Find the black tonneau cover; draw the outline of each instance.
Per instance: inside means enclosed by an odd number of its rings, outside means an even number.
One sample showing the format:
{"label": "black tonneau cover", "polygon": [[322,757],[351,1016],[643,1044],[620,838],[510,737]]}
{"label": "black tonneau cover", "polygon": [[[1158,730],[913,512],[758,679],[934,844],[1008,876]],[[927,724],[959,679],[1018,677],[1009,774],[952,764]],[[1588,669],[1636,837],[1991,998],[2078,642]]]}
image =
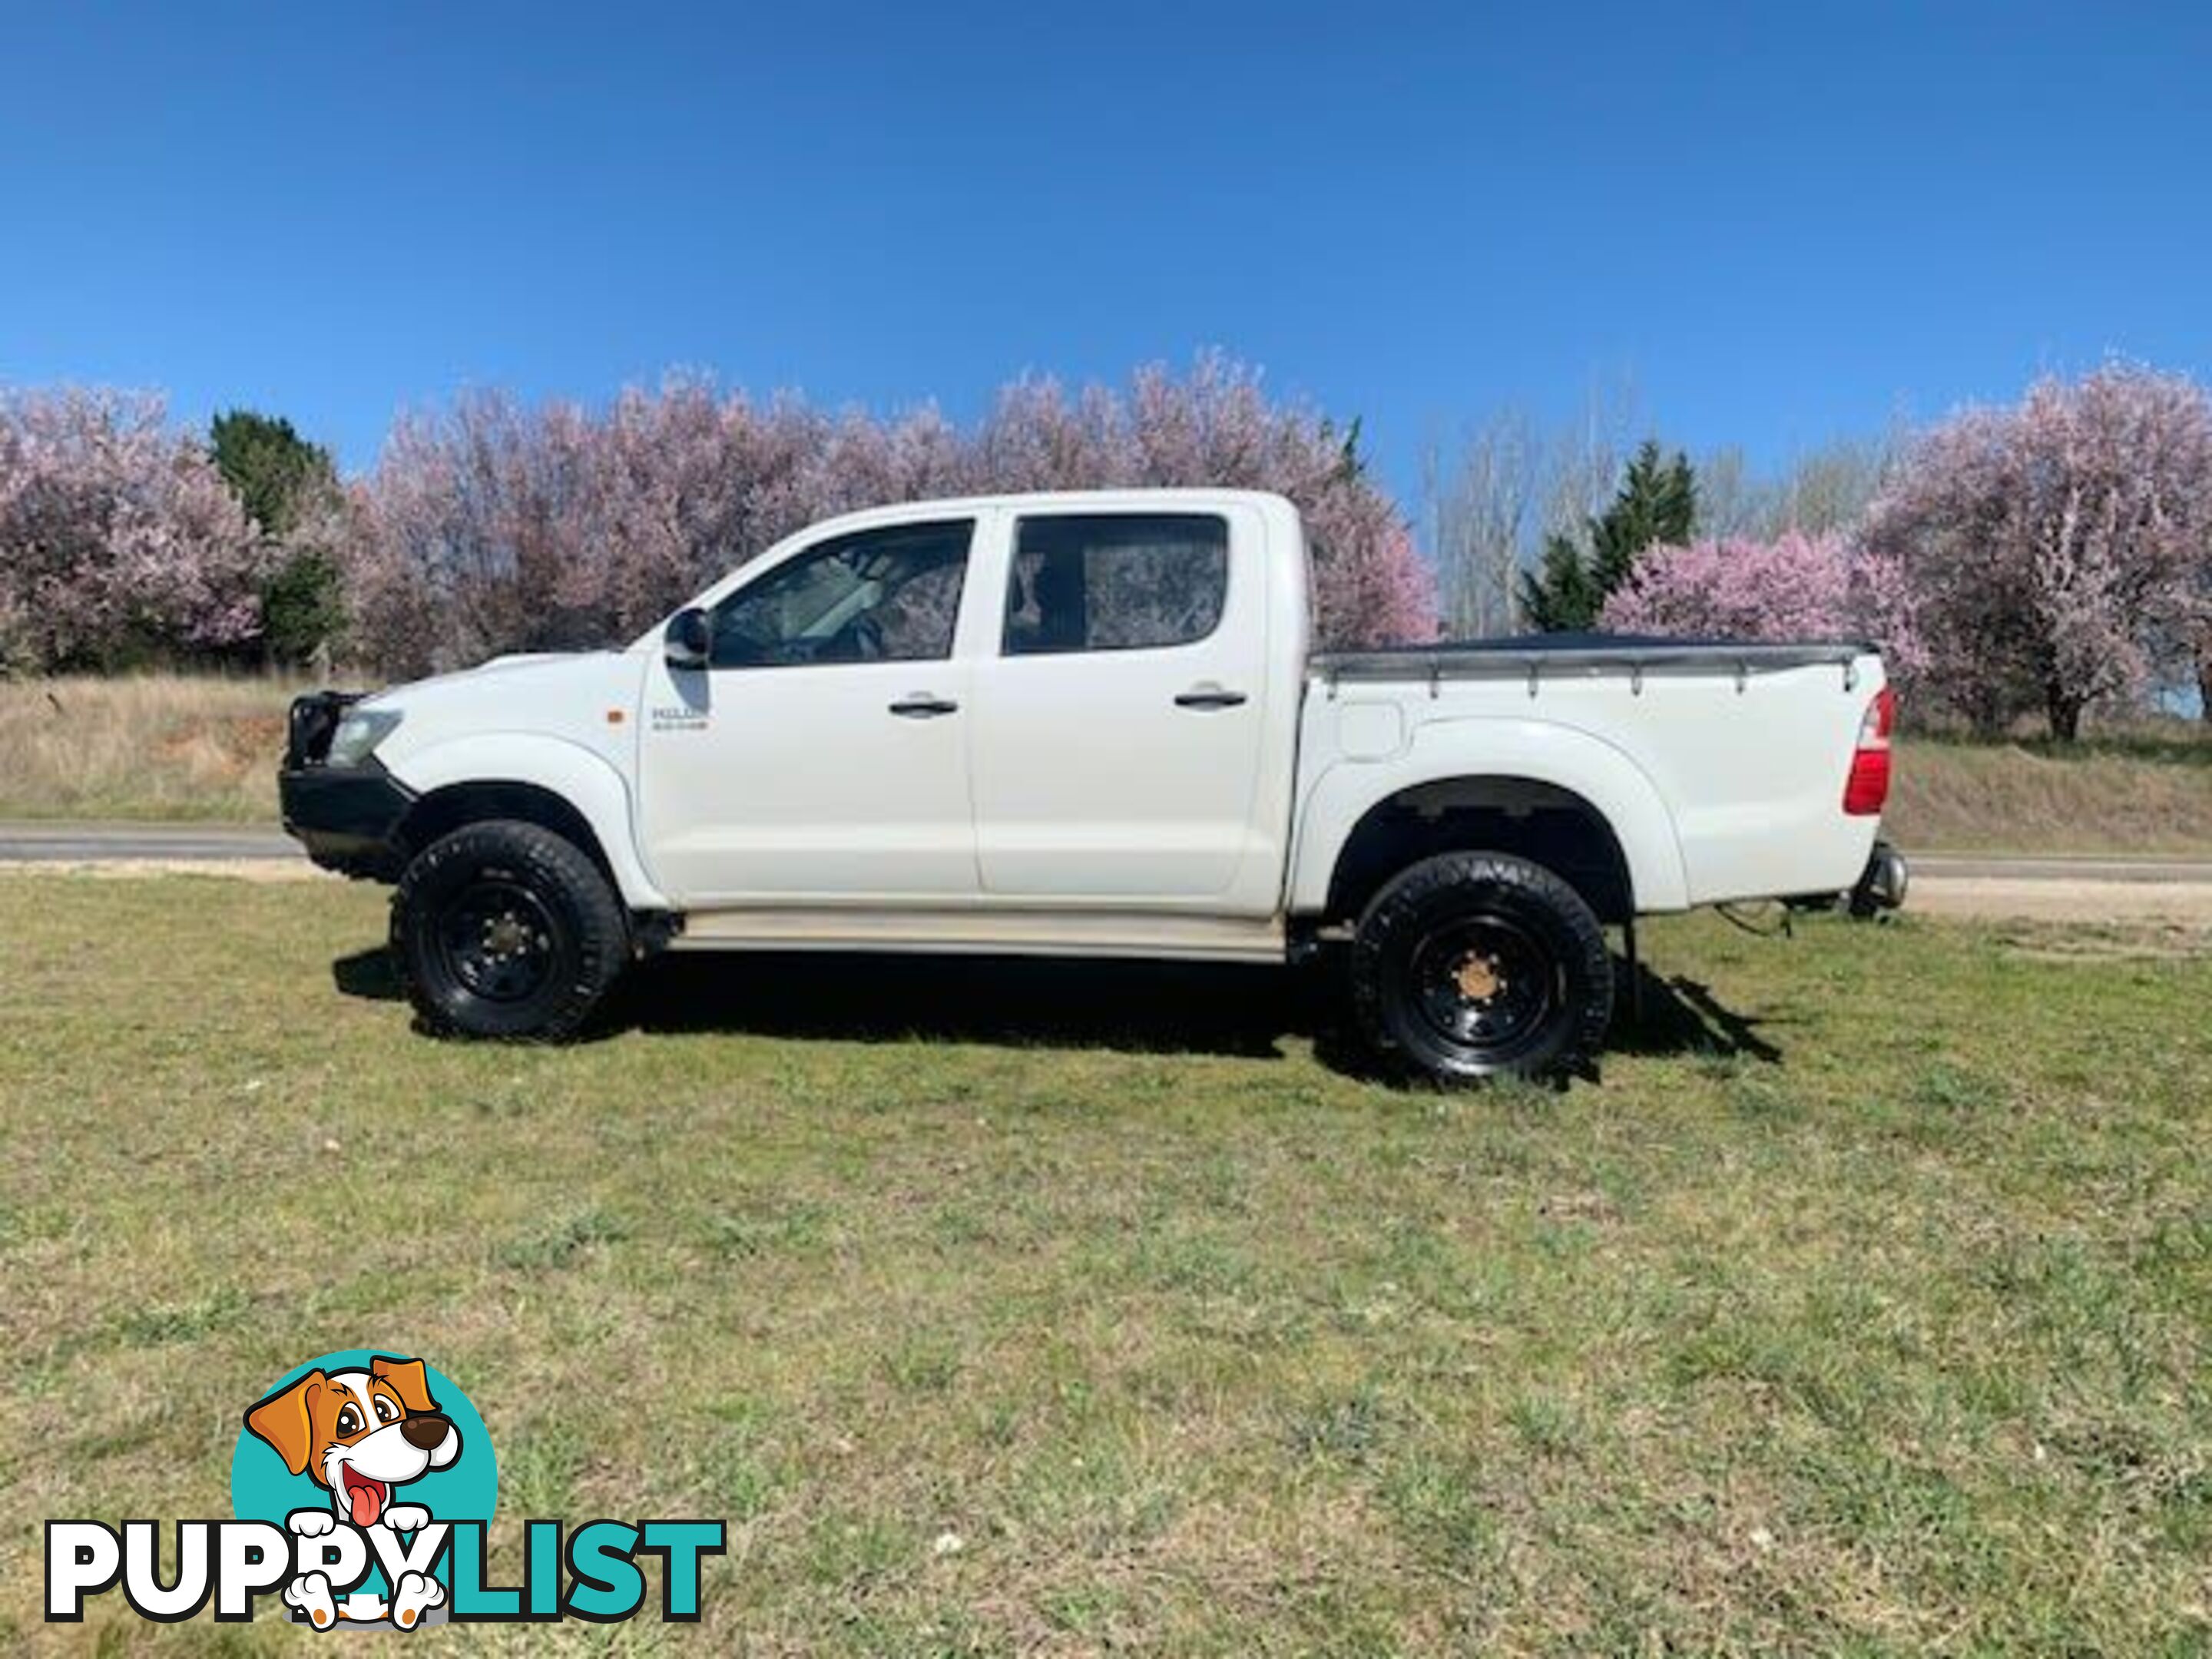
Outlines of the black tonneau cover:
{"label": "black tonneau cover", "polygon": [[1856,659],[1880,650],[1875,644],[1857,641],[1828,640],[1777,642],[1594,633],[1554,633],[1468,641],[1449,641],[1313,653],[1309,668],[1331,685],[1344,680],[1403,679],[1428,680],[1526,676],[1533,685],[1547,675],[1621,671],[1638,678],[1648,672],[1732,672],[1740,679],[1753,673],[1821,665],[1841,667],[1848,687]]}

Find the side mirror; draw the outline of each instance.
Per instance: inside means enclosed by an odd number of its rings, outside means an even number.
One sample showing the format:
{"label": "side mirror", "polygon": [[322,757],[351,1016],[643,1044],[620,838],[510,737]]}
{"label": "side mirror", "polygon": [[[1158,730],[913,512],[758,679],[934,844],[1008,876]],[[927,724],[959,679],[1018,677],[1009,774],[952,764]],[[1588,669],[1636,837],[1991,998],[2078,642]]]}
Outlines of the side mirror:
{"label": "side mirror", "polygon": [[712,629],[708,612],[694,606],[678,612],[668,622],[665,635],[665,658],[669,668],[684,671],[703,670],[709,665],[712,641]]}

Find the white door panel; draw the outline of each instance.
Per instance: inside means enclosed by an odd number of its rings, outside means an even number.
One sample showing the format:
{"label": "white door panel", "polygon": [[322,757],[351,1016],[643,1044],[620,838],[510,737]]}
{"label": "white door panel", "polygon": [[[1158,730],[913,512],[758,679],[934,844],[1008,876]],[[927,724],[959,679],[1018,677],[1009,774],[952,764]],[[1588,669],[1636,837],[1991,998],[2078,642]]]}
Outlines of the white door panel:
{"label": "white door panel", "polygon": [[[972,735],[978,860],[987,896],[1058,900],[1201,901],[1229,892],[1252,846],[1255,805],[1268,699],[1264,572],[1248,529],[1233,517],[1225,554],[1226,587],[1210,632],[1191,642],[1148,648],[1084,648],[1078,636],[976,662]],[[1091,563],[1091,638],[1112,629],[1095,615],[1113,601],[1114,581]],[[1015,526],[1012,562],[1019,569],[1028,527],[1059,520],[1091,521],[1102,514],[1030,514]],[[1016,574],[1009,610],[1030,611],[1030,637],[1050,632]],[[1165,633],[1179,624],[1155,618],[1150,624]],[[1010,640],[1025,624],[1009,620]]]}
{"label": "white door panel", "polygon": [[968,758],[971,673],[952,653],[970,543],[964,520],[901,526],[833,537],[799,549],[726,592],[712,607],[715,667],[676,670],[657,657],[647,674],[641,720],[641,819],[647,860],[659,884],[681,907],[855,900],[974,900],[979,890]]}
{"label": "white door panel", "polygon": [[[678,902],[689,905],[760,899],[973,896],[978,884],[963,732],[968,675],[955,663],[933,661],[678,672],[658,665],[650,677],[645,720],[647,837],[655,877]],[[956,706],[923,717],[892,712],[918,697]]]}

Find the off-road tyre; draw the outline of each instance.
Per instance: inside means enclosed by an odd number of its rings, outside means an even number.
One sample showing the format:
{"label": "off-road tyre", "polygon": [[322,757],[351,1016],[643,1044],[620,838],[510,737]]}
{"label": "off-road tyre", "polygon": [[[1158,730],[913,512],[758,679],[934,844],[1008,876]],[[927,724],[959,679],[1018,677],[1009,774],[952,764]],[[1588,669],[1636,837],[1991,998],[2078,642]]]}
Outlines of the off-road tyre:
{"label": "off-road tyre", "polygon": [[1374,896],[1359,920],[1351,949],[1350,979],[1355,1012],[1362,1036],[1389,1070],[1450,1087],[1502,1076],[1535,1079],[1565,1075],[1587,1066],[1602,1045],[1613,1005],[1613,975],[1602,925],[1579,892],[1556,874],[1524,859],[1488,852],[1453,852],[1429,858],[1402,871]]}
{"label": "off-road tyre", "polygon": [[560,1041],[581,1030],[629,961],[631,945],[627,914],[607,878],[585,852],[558,834],[526,821],[488,820],[463,826],[434,842],[408,864],[392,902],[390,945],[403,985],[425,1029],[436,1035],[483,1039]]}

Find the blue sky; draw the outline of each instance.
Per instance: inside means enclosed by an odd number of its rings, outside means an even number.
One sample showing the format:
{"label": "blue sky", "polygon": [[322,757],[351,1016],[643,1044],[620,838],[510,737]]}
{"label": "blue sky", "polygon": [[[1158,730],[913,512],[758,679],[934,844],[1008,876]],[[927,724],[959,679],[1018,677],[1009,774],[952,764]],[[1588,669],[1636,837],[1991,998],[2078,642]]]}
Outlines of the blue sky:
{"label": "blue sky", "polygon": [[2212,8],[2185,4],[1267,5],[1182,3],[748,6],[17,4],[0,29],[0,383],[70,380],[166,387],[182,417],[240,403],[283,414],[365,467],[394,410],[484,383],[593,400],[677,365],[709,369],[726,383],[893,408],[932,398],[960,418],[1024,369],[1080,382],[1215,344],[1266,368],[1270,386],[1360,417],[1387,477],[1410,491],[1424,440],[1506,401],[1565,413],[1597,385],[1630,384],[1651,427],[1692,449],[1735,443],[1769,464],[1826,438],[2014,392],[2033,374],[2123,353],[2203,375],[2212,349]]}

